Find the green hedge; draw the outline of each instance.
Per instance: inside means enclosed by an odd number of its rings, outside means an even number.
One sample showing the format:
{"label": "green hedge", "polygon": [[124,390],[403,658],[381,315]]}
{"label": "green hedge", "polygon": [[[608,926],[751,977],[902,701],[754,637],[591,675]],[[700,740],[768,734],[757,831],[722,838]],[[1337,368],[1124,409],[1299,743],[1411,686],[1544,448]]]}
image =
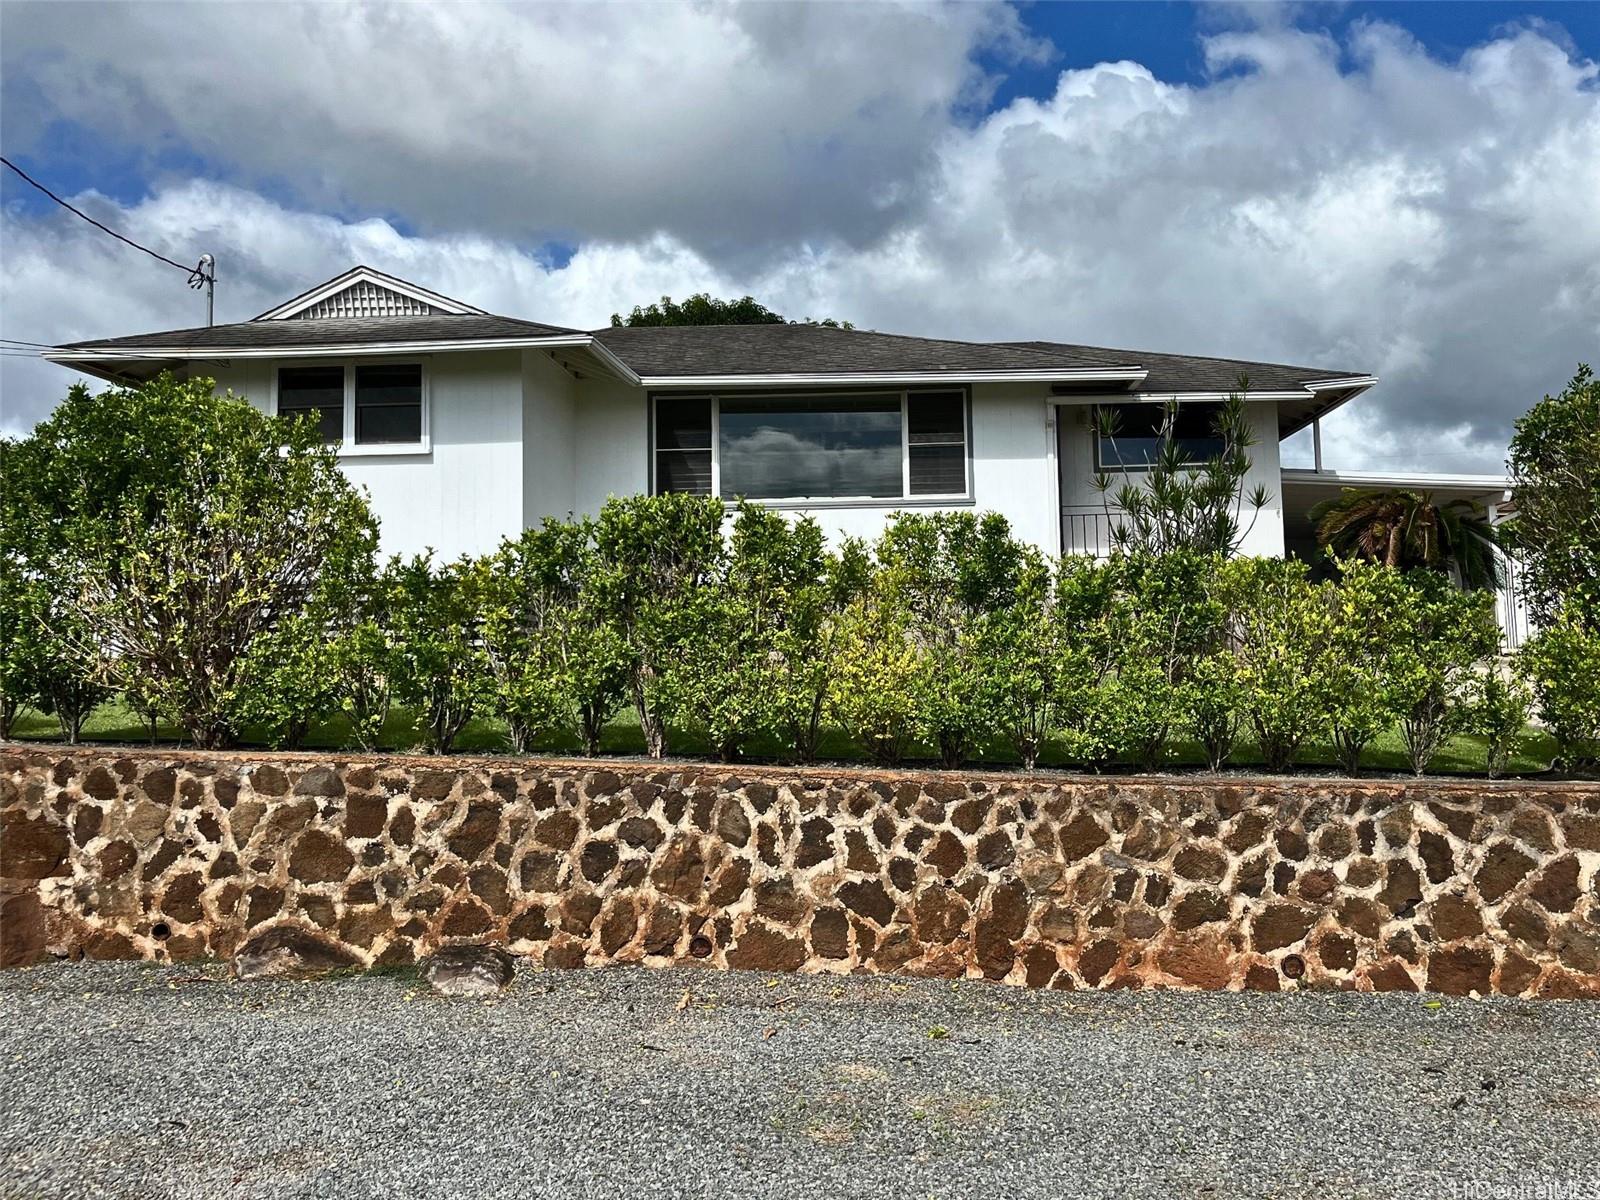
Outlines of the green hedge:
{"label": "green hedge", "polygon": [[1324,582],[1293,560],[1215,558],[1186,552],[1053,561],[1017,539],[999,515],[896,513],[875,543],[827,544],[816,521],[689,496],[614,498],[596,518],[546,522],[481,559],[375,558],[375,522],[307,427],[289,431],[203,384],[163,380],[138,391],[78,394],[25,442],[0,444],[7,480],[0,579],[0,715],[7,730],[23,706],[55,714],[70,739],[109,692],[153,730],[168,721],[198,745],[228,744],[248,730],[288,748],[335,728],[342,743],[363,749],[403,742],[447,753],[495,722],[513,751],[567,744],[592,754],[611,746],[622,721],[655,757],[688,747],[732,760],[755,752],[801,762],[854,745],[881,764],[926,755],[949,767],[1007,751],[1020,761],[1153,767],[1199,759],[1219,768],[1248,747],[1272,770],[1291,770],[1312,747],[1350,773],[1402,759],[1421,775],[1460,734],[1478,738],[1490,774],[1507,768],[1534,703],[1570,766],[1592,760],[1600,748],[1600,633],[1574,616],[1535,638],[1506,673],[1490,593],[1457,590],[1441,575],[1346,561]]}

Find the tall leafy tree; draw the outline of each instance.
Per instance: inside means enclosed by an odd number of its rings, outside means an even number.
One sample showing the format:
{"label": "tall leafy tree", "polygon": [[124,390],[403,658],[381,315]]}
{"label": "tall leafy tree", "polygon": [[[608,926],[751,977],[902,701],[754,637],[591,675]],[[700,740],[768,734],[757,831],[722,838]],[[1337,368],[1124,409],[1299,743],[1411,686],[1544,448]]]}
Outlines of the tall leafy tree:
{"label": "tall leafy tree", "polygon": [[681,301],[673,301],[670,296],[663,296],[659,301],[646,306],[635,306],[626,317],[618,313],[611,314],[612,327],[639,327],[777,324],[805,323],[845,329],[854,328],[850,323],[829,318],[816,321],[794,322],[771,310],[748,295],[732,300],[718,299],[706,293],[697,293]]}
{"label": "tall leafy tree", "polygon": [[1531,617],[1537,625],[1554,625],[1565,608],[1571,619],[1600,630],[1600,383],[1588,365],[1581,365],[1568,385],[1557,397],[1546,396],[1517,422],[1508,460],[1514,512],[1506,527],[1507,540],[1523,567],[1522,578]]}
{"label": "tall leafy tree", "polygon": [[1481,503],[1465,498],[1438,503],[1431,494],[1410,489],[1367,490],[1346,488],[1337,496],[1321,502],[1310,510],[1319,542],[1339,558],[1356,558],[1401,570],[1422,569],[1454,575],[1467,589],[1494,589],[1503,585],[1499,534]]}
{"label": "tall leafy tree", "polygon": [[229,396],[218,396],[210,379],[181,381],[165,373],[141,388],[112,388],[93,396],[80,385],[17,449],[34,461],[26,476],[33,483],[17,501],[29,535],[27,552],[34,569],[65,607],[62,623],[77,661],[91,667],[96,683],[137,694],[143,703],[172,716],[196,743],[209,748],[235,739],[245,710],[252,647],[302,613],[327,574],[349,570],[370,552],[376,528],[367,506],[306,420],[286,425]]}

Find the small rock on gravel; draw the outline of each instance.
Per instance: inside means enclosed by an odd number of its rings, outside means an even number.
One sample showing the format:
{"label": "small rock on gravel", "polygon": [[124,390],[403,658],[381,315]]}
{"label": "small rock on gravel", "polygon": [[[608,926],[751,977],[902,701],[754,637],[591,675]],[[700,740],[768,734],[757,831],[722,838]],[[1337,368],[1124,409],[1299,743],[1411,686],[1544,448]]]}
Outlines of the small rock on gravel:
{"label": "small rock on gravel", "polygon": [[274,978],[312,978],[358,966],[360,961],[347,949],[308,929],[293,925],[280,925],[252,936],[236,952],[233,962],[234,975],[241,981]]}
{"label": "small rock on gravel", "polygon": [[514,962],[511,955],[501,948],[487,945],[457,945],[443,948],[428,956],[420,966],[420,973],[436,994],[459,997],[475,997],[495,994],[508,987],[515,974]]}

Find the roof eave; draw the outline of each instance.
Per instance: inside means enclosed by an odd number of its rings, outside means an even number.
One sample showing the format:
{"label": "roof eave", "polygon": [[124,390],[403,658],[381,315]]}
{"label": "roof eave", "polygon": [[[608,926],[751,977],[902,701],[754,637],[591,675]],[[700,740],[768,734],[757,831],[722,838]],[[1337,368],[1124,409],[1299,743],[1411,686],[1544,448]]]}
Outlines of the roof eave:
{"label": "roof eave", "polygon": [[1120,382],[1141,380],[1145,375],[1144,370],[1051,370],[991,371],[958,370],[911,372],[827,372],[700,375],[645,375],[638,378],[643,386],[655,388],[761,388],[807,386],[853,386],[993,383]]}
{"label": "roof eave", "polygon": [[[1283,410],[1280,406],[1279,441],[1283,440],[1308,427],[1315,421],[1329,414],[1376,385],[1378,378],[1372,374],[1306,382],[1303,386],[1311,402],[1303,409],[1285,422]],[[1322,393],[1333,393],[1326,400],[1322,400]]]}
{"label": "roof eave", "polygon": [[99,365],[116,362],[173,363],[243,359],[285,359],[463,352],[479,350],[544,349],[579,349],[589,352],[606,371],[631,384],[638,385],[641,379],[608,349],[588,334],[566,334],[537,337],[466,339],[450,341],[390,341],[338,344],[289,345],[268,347],[207,346],[135,347],[59,347],[42,355],[45,360],[116,382],[125,378]]}

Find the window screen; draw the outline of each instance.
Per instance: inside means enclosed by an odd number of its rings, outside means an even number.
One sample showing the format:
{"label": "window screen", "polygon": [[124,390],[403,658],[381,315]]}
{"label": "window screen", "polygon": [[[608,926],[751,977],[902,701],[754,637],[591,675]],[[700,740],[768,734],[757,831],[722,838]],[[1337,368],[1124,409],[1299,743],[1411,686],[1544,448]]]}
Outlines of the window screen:
{"label": "window screen", "polygon": [[911,495],[964,495],[967,489],[967,459],[965,397],[963,392],[909,393],[907,404],[909,471],[909,490]]}
{"label": "window screen", "polygon": [[422,440],[422,368],[416,364],[386,364],[356,367],[355,384],[355,441],[359,444],[415,444]]}
{"label": "window screen", "polygon": [[710,496],[712,475],[712,400],[708,397],[661,397],[656,399],[654,428],[655,490],[657,494],[676,492]]}
{"label": "window screen", "polygon": [[278,381],[277,411],[280,417],[287,419],[306,417],[314,421],[324,442],[339,442],[344,436],[344,371],[342,367],[284,367],[279,370]]}

